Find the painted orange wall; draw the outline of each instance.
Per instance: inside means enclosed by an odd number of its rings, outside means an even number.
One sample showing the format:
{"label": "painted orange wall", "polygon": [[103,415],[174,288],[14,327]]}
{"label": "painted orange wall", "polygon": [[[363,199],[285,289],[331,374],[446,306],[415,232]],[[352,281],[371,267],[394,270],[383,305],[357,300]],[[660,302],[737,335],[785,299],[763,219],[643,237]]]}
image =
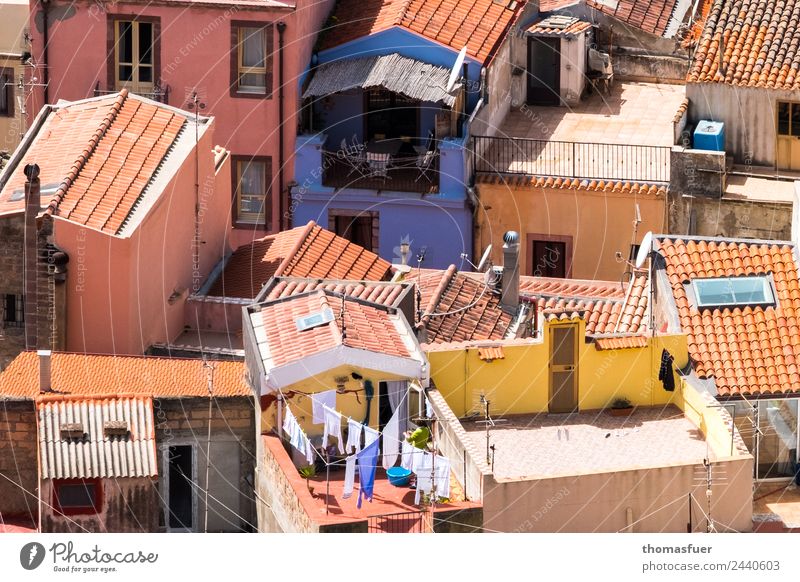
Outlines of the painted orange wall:
{"label": "painted orange wall", "polygon": [[521,234],[520,262],[523,274],[527,274],[528,253],[527,234],[534,233],[557,236],[571,236],[573,248],[572,278],[619,281],[626,266],[615,259],[615,252],[620,251],[627,260],[633,240],[633,222],[635,215],[635,204],[639,204],[642,221],[638,228],[637,245],[646,231],[664,232],[665,198],[664,194],[637,196],[629,194],[545,188],[519,187],[500,184],[477,184],[480,204],[476,212],[475,256],[480,257],[487,245],[493,244],[492,258],[495,265],[502,265],[502,236],[506,231],[515,230]]}
{"label": "painted orange wall", "polygon": [[[200,175],[201,239],[199,269],[194,269],[192,262],[195,194],[194,185],[195,175],[194,154],[187,156],[159,199],[148,211],[141,223],[130,237],[113,236],[57,218],[54,227],[55,243],[69,254],[67,290],[67,350],[97,353],[140,354],[154,343],[172,341],[184,326],[184,304],[186,296],[200,287],[208,274],[227,249],[226,235],[229,228],[227,211],[230,198],[230,182],[223,176],[228,169],[222,167],[221,176],[215,175],[212,148],[214,133],[213,126],[202,135],[199,143]],[[171,306],[168,299],[175,290],[183,293]]]}

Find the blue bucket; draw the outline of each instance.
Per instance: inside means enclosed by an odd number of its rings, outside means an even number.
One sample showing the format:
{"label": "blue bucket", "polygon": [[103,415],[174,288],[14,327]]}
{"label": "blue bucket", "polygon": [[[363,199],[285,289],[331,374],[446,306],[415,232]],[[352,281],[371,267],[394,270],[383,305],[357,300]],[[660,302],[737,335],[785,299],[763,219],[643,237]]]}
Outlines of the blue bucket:
{"label": "blue bucket", "polygon": [[400,487],[408,486],[410,479],[411,471],[402,467],[392,467],[386,471],[389,481],[393,486]]}

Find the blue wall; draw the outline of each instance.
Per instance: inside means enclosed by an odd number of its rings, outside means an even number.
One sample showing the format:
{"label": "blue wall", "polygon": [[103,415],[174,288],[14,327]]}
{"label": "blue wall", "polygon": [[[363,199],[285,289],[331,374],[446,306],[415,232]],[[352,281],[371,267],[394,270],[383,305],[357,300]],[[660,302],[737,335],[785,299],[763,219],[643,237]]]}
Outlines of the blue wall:
{"label": "blue wall", "polygon": [[434,196],[427,196],[424,200],[395,197],[386,192],[379,196],[366,196],[349,191],[342,191],[326,200],[307,193],[302,200],[294,199],[293,225],[300,225],[312,219],[324,228],[328,226],[328,208],[360,210],[379,212],[379,255],[392,262],[399,262],[399,245],[402,238],[409,237],[411,244],[410,265],[417,266],[415,256],[423,246],[427,247],[423,268],[447,268],[451,263],[461,268],[469,268],[468,264],[462,264],[461,253],[472,256],[472,214],[467,204],[438,199]]}
{"label": "blue wall", "polygon": [[[395,53],[411,58],[450,69],[455,62],[459,49],[455,50],[425,38],[400,27],[396,27],[367,36],[318,53],[318,64],[342,59],[375,55],[385,55]],[[468,78],[472,82],[470,86],[476,88],[480,79],[481,63],[468,56],[465,62],[468,66]],[[467,101],[469,112],[473,109],[480,97],[479,91],[473,90],[468,93]]]}

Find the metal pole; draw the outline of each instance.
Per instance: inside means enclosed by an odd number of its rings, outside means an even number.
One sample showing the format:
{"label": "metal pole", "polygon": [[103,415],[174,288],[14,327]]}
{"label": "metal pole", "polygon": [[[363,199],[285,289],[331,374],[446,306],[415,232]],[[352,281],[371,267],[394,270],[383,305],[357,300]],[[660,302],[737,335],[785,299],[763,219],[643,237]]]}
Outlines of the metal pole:
{"label": "metal pole", "polygon": [[[325,451],[326,471],[326,515],[330,514],[329,513],[330,488],[330,469],[329,456],[327,447]],[[327,433],[327,426],[326,431]]]}
{"label": "metal pole", "polygon": [[214,366],[205,361],[202,366],[207,369],[208,377],[209,405],[209,414],[207,434],[206,463],[205,488],[205,504],[204,527],[204,532],[208,533],[208,519],[209,509],[208,505],[209,495],[210,454],[211,434],[211,423],[213,399],[213,380]]}

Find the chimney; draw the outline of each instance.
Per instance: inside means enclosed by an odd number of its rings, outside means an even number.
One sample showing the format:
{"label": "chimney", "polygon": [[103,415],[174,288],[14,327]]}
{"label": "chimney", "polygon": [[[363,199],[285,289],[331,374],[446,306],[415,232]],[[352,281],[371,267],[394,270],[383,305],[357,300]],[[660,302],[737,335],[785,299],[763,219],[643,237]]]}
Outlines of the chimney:
{"label": "chimney", "polygon": [[39,167],[35,164],[27,164],[24,169],[26,178],[25,189],[24,234],[24,269],[23,274],[24,284],[23,289],[25,329],[25,347],[29,350],[37,348],[38,308],[37,270],[38,254],[36,219],[41,207],[40,192]]}
{"label": "chimney", "polygon": [[519,234],[514,231],[507,231],[503,237],[503,261],[502,284],[501,304],[504,309],[515,312],[517,311],[519,304],[519,288],[520,284],[519,263]]}
{"label": "chimney", "polygon": [[52,390],[51,381],[51,350],[39,350],[37,351],[39,362],[39,385],[40,393],[50,392]]}

